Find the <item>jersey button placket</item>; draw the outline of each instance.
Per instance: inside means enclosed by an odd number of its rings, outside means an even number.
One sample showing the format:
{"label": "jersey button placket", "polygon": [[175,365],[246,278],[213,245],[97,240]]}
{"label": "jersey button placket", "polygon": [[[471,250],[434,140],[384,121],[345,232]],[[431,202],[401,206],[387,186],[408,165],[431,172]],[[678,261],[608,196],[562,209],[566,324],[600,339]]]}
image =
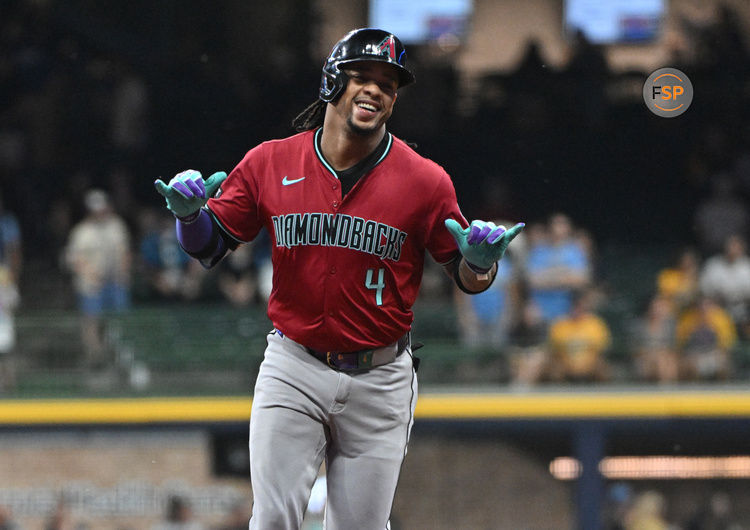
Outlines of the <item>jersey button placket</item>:
{"label": "jersey button placket", "polygon": [[[324,289],[324,308],[325,314],[330,318],[334,318],[335,312],[331,304],[330,296],[332,296],[333,291],[329,289]],[[327,198],[332,199],[331,204],[332,210],[337,211],[341,204],[341,193],[330,193]],[[330,265],[328,269],[329,274],[328,278],[333,279],[337,272],[337,269],[335,265]],[[331,186],[334,192],[340,188],[339,182],[333,182]],[[330,249],[327,249],[327,256],[330,261],[331,254]]]}
{"label": "jersey button placket", "polygon": [[334,309],[335,305],[335,301],[331,300],[332,293],[332,289],[329,289],[331,281],[335,281],[334,277],[337,271],[337,269],[335,265],[331,263],[331,249],[326,247],[326,258],[327,264],[326,264],[328,276],[326,276],[323,294],[324,300],[323,310],[325,315],[330,318],[333,318],[335,314]]}
{"label": "jersey button placket", "polygon": [[[337,270],[335,266],[331,266],[329,269],[329,273],[332,277],[333,276],[336,274]],[[334,311],[332,310],[328,310],[328,315],[329,317],[333,317],[334,315]]]}

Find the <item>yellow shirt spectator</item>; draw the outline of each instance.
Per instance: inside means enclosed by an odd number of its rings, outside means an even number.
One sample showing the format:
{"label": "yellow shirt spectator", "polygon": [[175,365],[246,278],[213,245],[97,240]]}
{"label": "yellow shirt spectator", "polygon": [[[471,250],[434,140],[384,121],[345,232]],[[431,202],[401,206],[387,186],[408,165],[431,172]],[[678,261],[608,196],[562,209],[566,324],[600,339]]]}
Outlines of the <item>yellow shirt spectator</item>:
{"label": "yellow shirt spectator", "polygon": [[737,340],[736,326],[728,312],[710,298],[704,297],[684,312],[677,323],[676,336],[677,346],[683,357],[682,361],[684,375],[689,379],[728,378],[730,374],[730,351],[734,346]]}
{"label": "yellow shirt spectator", "polygon": [[586,379],[602,379],[603,354],[610,345],[611,341],[610,331],[604,320],[592,313],[586,312],[578,315],[575,311],[572,315],[558,320],[550,327],[549,336],[551,352],[553,357],[552,362],[557,364],[556,370],[562,370],[561,378]]}
{"label": "yellow shirt spectator", "polygon": [[657,293],[669,300],[675,313],[692,301],[697,293],[698,287],[698,282],[699,260],[695,252],[688,249],[682,253],[676,266],[661,270],[657,276]]}
{"label": "yellow shirt spectator", "polygon": [[700,306],[687,310],[678,321],[676,333],[678,347],[681,349],[709,345],[702,341],[698,334],[702,329],[713,333],[715,341],[712,345],[726,351],[732,348],[736,342],[737,336],[735,324],[727,312],[717,304],[710,302],[707,306],[703,301]]}

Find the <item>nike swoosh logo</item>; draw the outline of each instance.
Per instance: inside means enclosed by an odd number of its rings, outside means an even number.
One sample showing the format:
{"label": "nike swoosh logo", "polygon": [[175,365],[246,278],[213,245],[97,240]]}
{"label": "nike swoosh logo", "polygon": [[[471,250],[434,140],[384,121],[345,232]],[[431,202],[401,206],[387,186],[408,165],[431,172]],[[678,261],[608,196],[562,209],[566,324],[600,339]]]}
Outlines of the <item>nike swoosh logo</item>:
{"label": "nike swoosh logo", "polygon": [[303,177],[296,179],[294,179],[290,180],[287,175],[282,179],[282,184],[285,186],[291,185],[301,181],[305,179],[307,177]]}

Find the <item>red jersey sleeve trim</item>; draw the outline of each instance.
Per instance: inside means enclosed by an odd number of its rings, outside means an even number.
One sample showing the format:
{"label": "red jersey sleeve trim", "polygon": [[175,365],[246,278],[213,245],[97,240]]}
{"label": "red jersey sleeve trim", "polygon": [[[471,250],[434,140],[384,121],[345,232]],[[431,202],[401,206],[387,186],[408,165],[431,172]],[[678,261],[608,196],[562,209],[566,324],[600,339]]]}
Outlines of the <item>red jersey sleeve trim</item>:
{"label": "red jersey sleeve trim", "polygon": [[461,258],[462,257],[461,252],[457,250],[455,255],[450,259],[448,261],[442,262],[437,263],[442,266],[446,266],[451,264],[455,262]]}
{"label": "red jersey sleeve trim", "polygon": [[239,243],[244,244],[250,242],[239,238],[230,232],[230,230],[224,225],[216,214],[216,213],[211,210],[209,206],[206,206],[206,209],[217,224],[218,227],[228,236],[235,241]]}

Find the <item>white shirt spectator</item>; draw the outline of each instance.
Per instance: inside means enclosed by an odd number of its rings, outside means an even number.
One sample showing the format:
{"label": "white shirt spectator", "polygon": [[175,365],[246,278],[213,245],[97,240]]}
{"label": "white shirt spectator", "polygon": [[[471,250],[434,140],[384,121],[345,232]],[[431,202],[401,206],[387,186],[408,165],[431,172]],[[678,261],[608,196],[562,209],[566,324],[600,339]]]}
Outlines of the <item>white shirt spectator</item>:
{"label": "white shirt spectator", "polygon": [[724,305],[737,324],[744,324],[748,319],[748,304],[750,300],[750,259],[745,253],[745,242],[738,236],[729,236],[723,253],[712,257],[707,260],[700,275],[700,288],[703,293],[715,299]]}

